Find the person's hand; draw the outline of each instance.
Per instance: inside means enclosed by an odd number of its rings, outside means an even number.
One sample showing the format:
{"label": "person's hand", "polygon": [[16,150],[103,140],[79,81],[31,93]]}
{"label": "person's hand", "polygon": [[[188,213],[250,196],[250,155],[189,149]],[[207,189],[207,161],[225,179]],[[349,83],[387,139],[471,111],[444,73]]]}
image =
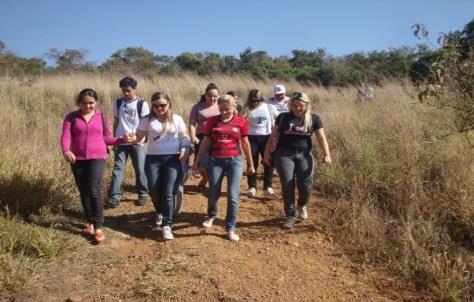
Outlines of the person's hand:
{"label": "person's hand", "polygon": [[191,175],[197,178],[200,178],[201,176],[198,166],[198,163],[195,162],[192,166],[191,169]]}
{"label": "person's hand", "polygon": [[126,132],[124,135],[124,139],[125,139],[127,143],[134,143],[136,140],[136,135],[133,133]]}
{"label": "person's hand", "polygon": [[179,153],[179,159],[180,161],[187,160],[189,156],[185,150],[186,149],[182,149]]}
{"label": "person's hand", "polygon": [[262,160],[263,164],[268,165],[266,166],[271,166],[272,164],[272,156],[268,153],[264,153],[264,156]]}
{"label": "person's hand", "polygon": [[247,175],[251,175],[255,174],[256,170],[255,172],[255,169],[253,165],[249,165],[247,169]]}
{"label": "person's hand", "polygon": [[200,141],[198,137],[195,137],[191,139],[191,143],[195,145],[198,145]]}
{"label": "person's hand", "polygon": [[325,155],[325,156],[322,162],[324,164],[331,164],[332,162],[331,156],[329,155]]}
{"label": "person's hand", "polygon": [[63,156],[66,161],[72,164],[74,164],[76,160],[76,158],[74,154],[70,151],[65,151],[67,152],[64,152]]}

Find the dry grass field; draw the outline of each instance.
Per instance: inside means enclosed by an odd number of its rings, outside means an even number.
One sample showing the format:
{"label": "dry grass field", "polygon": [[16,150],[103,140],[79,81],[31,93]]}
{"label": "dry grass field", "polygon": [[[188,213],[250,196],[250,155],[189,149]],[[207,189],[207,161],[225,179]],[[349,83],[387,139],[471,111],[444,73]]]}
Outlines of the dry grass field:
{"label": "dry grass field", "polygon": [[[325,88],[284,82],[289,92],[306,91],[313,101],[313,110],[321,116],[328,138],[334,164],[326,167],[318,166],[315,177],[317,206],[312,208],[315,213],[313,233],[297,240],[327,240],[325,259],[332,259],[333,248],[341,251],[346,259],[345,265],[361,269],[368,267],[423,291],[423,298],[409,295],[382,296],[387,300],[414,300],[471,301],[474,297],[474,151],[468,136],[450,135],[451,117],[447,113],[418,103],[415,89],[408,83],[388,83],[376,88],[375,98],[365,103],[356,102],[356,88]],[[74,74],[30,79],[0,78],[0,103],[3,109],[0,113],[0,203],[2,214],[0,221],[0,297],[11,299],[18,295],[29,302],[27,293],[22,296],[25,284],[35,284],[35,274],[68,255],[68,263],[74,263],[75,250],[91,249],[86,241],[70,230],[81,230],[76,216],[69,214],[79,206],[78,197],[69,168],[60,155],[59,138],[63,119],[66,113],[75,109],[74,98],[82,88],[93,88],[99,93],[99,108],[111,116],[111,102],[120,95],[119,75]],[[217,83],[223,93],[229,90],[239,91],[241,103],[251,88],[261,89],[266,97],[271,95],[271,81],[257,81],[243,77],[216,76],[211,78],[184,75],[180,77],[163,77],[145,78],[138,76],[138,94],[148,99],[154,91],[165,91],[171,96],[174,111],[186,118],[191,108],[209,82]],[[256,229],[268,235],[268,242],[258,248],[272,250],[275,258],[284,257],[301,248],[307,258],[307,265],[321,265],[311,252],[317,245],[308,247],[299,242],[295,251],[281,248],[281,244],[294,248],[292,234],[276,231],[277,225],[273,223],[257,227],[246,226],[245,232],[258,243]],[[226,293],[235,293],[232,299],[222,300],[222,291],[210,296],[197,294],[193,300],[205,299],[226,301],[257,300],[285,301],[285,292],[262,291],[265,295],[258,297],[250,292],[245,294],[229,285]],[[178,288],[166,295],[166,286],[159,282],[142,284],[128,290],[158,292],[153,286],[162,287],[160,299],[186,300]],[[266,221],[282,216],[281,204],[263,208],[259,203],[262,216],[268,216]],[[258,220],[249,201],[244,199],[241,219]],[[318,299],[302,295],[299,300],[318,300],[341,301],[343,296],[331,296],[330,290]],[[167,263],[184,262],[165,253],[157,265],[167,267]],[[218,253],[232,243],[217,243],[204,242],[217,247],[208,253]],[[154,244],[142,238],[135,229],[130,236],[143,240],[133,244]],[[191,268],[183,273],[183,280],[189,280],[196,272]],[[109,299],[86,299],[102,301],[117,301],[128,297],[109,296]],[[155,274],[142,261],[141,274]],[[177,236],[175,249],[189,247]],[[178,282],[182,270],[172,271],[173,282]],[[309,275],[315,273],[303,265],[301,272]],[[380,297],[370,294],[366,300],[380,301]],[[278,282],[262,273],[260,277],[269,282]],[[184,209],[195,211],[205,209],[203,205]],[[257,267],[268,262],[257,262],[254,257],[251,264]],[[106,183],[110,175],[111,161],[109,156]],[[355,300],[348,296],[347,301],[364,301],[364,295]],[[215,283],[208,272],[205,276],[211,285]],[[203,240],[196,236],[190,244],[197,244]],[[106,212],[106,228],[108,215],[128,214]],[[234,249],[230,256],[236,256],[240,250]],[[282,244],[277,238],[285,238]]]}

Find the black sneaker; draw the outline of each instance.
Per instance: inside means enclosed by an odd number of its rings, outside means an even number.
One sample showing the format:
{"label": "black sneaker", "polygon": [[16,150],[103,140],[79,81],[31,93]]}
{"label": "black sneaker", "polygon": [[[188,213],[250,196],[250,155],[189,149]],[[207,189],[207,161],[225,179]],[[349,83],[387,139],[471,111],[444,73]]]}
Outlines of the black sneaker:
{"label": "black sneaker", "polygon": [[145,206],[147,200],[147,196],[145,195],[143,195],[138,197],[138,200],[135,201],[135,205],[138,206]]}
{"label": "black sneaker", "polygon": [[119,206],[120,202],[120,200],[116,198],[108,198],[105,203],[105,207],[108,208],[115,208]]}

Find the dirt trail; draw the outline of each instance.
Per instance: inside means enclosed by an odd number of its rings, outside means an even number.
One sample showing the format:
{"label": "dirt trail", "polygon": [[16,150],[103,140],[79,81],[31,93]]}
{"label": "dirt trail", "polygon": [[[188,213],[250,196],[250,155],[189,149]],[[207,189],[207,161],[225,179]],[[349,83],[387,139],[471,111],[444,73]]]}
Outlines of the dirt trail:
{"label": "dirt trail", "polygon": [[[349,260],[326,233],[321,224],[318,209],[322,202],[315,196],[309,206],[310,219],[298,222],[292,231],[281,230],[282,214],[281,199],[264,199],[260,190],[256,198],[241,197],[241,208],[237,231],[241,238],[240,243],[233,243],[225,239],[223,225],[226,205],[225,194],[221,197],[218,218],[214,227],[207,231],[200,227],[205,216],[207,200],[201,193],[196,191],[197,179],[191,178],[187,185],[183,212],[174,225],[175,240],[168,242],[161,241],[159,230],[151,228],[153,209],[150,200],[144,208],[133,205],[134,194],[126,193],[126,198],[118,208],[106,211],[106,241],[99,246],[94,246],[84,238],[77,249],[67,256],[45,265],[26,289],[15,296],[10,301],[333,301],[432,301],[429,297],[380,273],[360,268]],[[69,220],[74,237],[79,235],[80,220]],[[243,178],[242,191],[247,187]],[[275,183],[275,190],[279,192],[279,186]],[[127,188],[132,182],[129,178]]]}

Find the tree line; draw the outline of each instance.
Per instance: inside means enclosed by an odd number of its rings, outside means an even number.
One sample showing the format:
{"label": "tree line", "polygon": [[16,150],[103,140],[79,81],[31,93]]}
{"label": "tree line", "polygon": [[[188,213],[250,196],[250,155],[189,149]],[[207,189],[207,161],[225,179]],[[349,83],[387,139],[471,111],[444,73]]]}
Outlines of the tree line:
{"label": "tree line", "polygon": [[[402,80],[409,77],[416,82],[430,75],[430,66],[440,58],[442,49],[431,47],[426,43],[422,43],[415,48],[407,47],[392,48],[381,51],[357,52],[342,56],[332,56],[323,48],[312,50],[293,50],[290,56],[271,57],[266,51],[257,51],[247,48],[240,53],[238,57],[210,52],[198,53],[184,52],[177,56],[160,55],[141,47],[129,47],[117,50],[101,65],[86,60],[88,49],[50,49],[43,58],[23,58],[9,51],[4,43],[0,41],[0,75],[12,75],[16,76],[55,73],[88,72],[112,72],[141,74],[145,76],[158,74],[171,75],[178,75],[183,72],[189,72],[204,76],[216,73],[247,75],[257,79],[294,80],[305,83],[327,86],[337,86],[360,85],[368,83],[377,84],[385,80]],[[474,19],[461,30],[446,35],[451,39],[462,41],[463,49],[467,54],[472,39],[474,24]],[[45,58],[53,61],[55,66],[48,66]],[[420,30],[415,34],[419,36]]]}

